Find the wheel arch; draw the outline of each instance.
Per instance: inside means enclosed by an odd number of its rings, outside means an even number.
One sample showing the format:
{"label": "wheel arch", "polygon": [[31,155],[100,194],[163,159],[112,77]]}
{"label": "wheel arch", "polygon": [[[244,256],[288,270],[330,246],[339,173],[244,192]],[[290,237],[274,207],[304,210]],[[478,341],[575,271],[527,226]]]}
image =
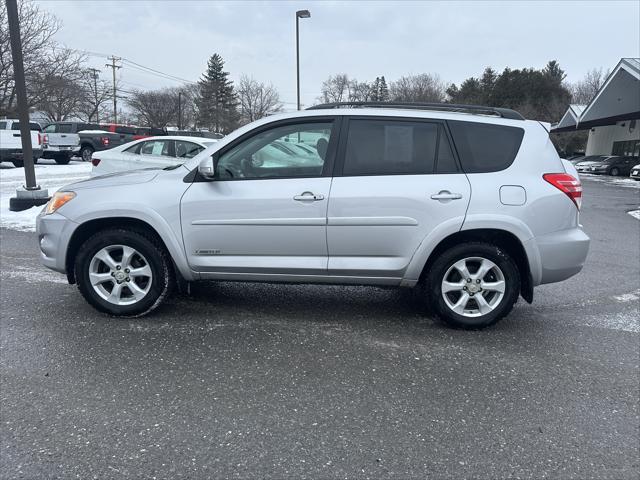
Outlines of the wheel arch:
{"label": "wheel arch", "polygon": [[150,235],[157,239],[170,255],[176,274],[187,280],[194,280],[194,275],[185,262],[181,247],[170,241],[170,236],[161,234],[162,230],[157,228],[145,219],[133,217],[125,217],[112,216],[90,219],[80,224],[73,232],[67,245],[65,260],[65,268],[68,280],[71,284],[75,283],[74,269],[73,267],[77,253],[81,245],[91,236],[98,232],[111,228],[125,228]]}
{"label": "wheel arch", "polygon": [[491,228],[477,228],[471,229],[461,230],[451,234],[442,239],[433,249],[425,260],[420,271],[419,280],[422,280],[435,260],[442,253],[452,247],[461,244],[477,241],[485,242],[499,247],[505,250],[513,259],[517,266],[520,273],[521,284],[520,289],[520,295],[530,304],[533,300],[533,289],[534,283],[526,249],[520,238],[512,232],[506,230]]}

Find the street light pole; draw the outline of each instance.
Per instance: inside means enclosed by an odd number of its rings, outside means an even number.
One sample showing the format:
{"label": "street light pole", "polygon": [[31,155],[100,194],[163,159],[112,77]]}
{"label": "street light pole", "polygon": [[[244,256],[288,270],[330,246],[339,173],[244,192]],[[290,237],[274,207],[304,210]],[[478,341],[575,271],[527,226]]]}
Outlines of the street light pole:
{"label": "street light pole", "polygon": [[43,190],[36,183],[35,171],[33,157],[33,148],[31,140],[31,134],[27,96],[20,31],[17,2],[16,0],[6,0],[7,15],[13,65],[15,86],[17,97],[18,116],[20,125],[20,132],[22,151],[22,157],[25,174],[25,187],[16,190],[16,197],[10,198],[10,211],[20,211],[35,206],[42,205],[48,201],[48,195],[47,190]]}
{"label": "street light pole", "polygon": [[299,54],[299,18],[310,18],[311,14],[308,10],[300,10],[296,12],[296,70],[297,80],[296,84],[297,88],[297,110],[301,110],[300,105],[301,105],[300,98],[300,77]]}

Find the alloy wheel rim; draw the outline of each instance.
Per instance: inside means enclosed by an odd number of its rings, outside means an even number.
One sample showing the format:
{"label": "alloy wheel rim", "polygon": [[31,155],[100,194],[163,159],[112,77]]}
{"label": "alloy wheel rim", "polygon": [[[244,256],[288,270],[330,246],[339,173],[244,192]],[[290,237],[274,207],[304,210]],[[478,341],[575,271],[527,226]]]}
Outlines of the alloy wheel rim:
{"label": "alloy wheel rim", "polygon": [[89,280],[94,290],[100,298],[112,304],[121,306],[132,305],[142,300],[148,293],[152,284],[153,276],[151,268],[145,257],[135,249],[126,245],[111,245],[100,249],[92,258],[89,267]]}
{"label": "alloy wheel rim", "polygon": [[495,310],[504,298],[506,285],[504,274],[500,268],[491,260],[481,257],[469,257],[457,261],[448,269],[443,278],[441,285],[442,296],[448,308],[459,315],[470,318],[483,316]]}

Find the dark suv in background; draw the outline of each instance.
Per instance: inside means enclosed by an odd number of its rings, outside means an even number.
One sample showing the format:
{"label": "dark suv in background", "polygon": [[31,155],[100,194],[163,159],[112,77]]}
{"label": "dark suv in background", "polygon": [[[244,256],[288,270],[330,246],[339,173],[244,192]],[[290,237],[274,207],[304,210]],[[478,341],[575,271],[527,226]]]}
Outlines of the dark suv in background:
{"label": "dark suv in background", "polygon": [[581,173],[604,174],[614,176],[629,176],[632,168],[635,164],[637,160],[629,156],[587,156],[580,162],[576,164],[576,169]]}

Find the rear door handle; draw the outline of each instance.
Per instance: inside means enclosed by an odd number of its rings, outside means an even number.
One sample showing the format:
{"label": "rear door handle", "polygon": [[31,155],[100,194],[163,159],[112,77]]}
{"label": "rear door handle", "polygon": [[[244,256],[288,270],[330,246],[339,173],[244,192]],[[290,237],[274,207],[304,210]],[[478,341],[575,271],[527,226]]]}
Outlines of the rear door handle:
{"label": "rear door handle", "polygon": [[312,192],[308,191],[306,191],[301,194],[295,196],[292,198],[296,201],[309,202],[320,201],[324,199],[324,196],[321,194],[317,194],[317,195]]}
{"label": "rear door handle", "polygon": [[462,199],[462,194],[456,193],[450,193],[452,192],[446,190],[442,190],[437,194],[433,194],[430,198],[434,200],[444,201]]}

